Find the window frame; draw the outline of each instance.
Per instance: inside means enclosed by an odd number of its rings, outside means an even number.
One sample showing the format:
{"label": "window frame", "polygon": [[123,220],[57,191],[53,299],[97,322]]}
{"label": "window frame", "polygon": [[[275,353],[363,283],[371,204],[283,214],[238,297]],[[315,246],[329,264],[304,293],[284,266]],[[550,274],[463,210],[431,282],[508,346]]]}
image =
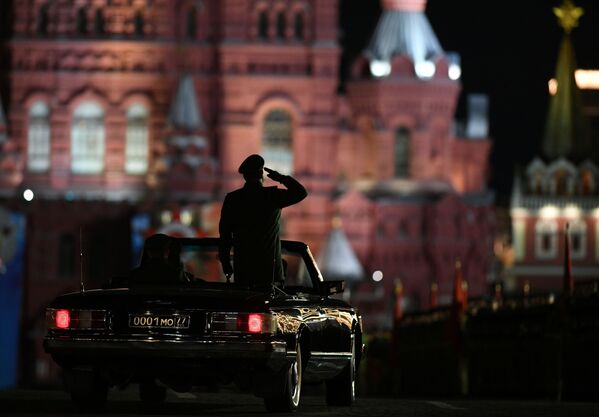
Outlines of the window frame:
{"label": "window frame", "polygon": [[[126,116],[125,145],[125,162],[124,170],[127,175],[142,175],[147,173],[149,166],[149,112],[145,105],[138,103],[134,103],[127,107]],[[143,160],[143,163],[139,164],[143,168],[136,168],[136,159]],[[139,131],[134,131],[135,128],[142,129]],[[144,148],[142,152],[138,152],[142,147]],[[140,143],[134,143],[137,139]],[[140,112],[137,114],[133,113]]]}
{"label": "window frame", "polygon": [[[71,147],[70,151],[71,163],[70,162],[71,173],[78,175],[91,175],[103,173],[105,168],[106,142],[105,112],[102,106],[93,100],[87,100],[78,104],[72,112],[71,125]],[[97,140],[96,149],[92,151],[82,151],[78,148],[86,147],[95,140]],[[85,115],[77,115],[78,111],[82,113],[95,110],[98,114],[93,116]],[[97,168],[91,168],[85,167],[86,162],[81,162],[84,157]],[[93,123],[92,127],[81,126],[82,123]],[[98,135],[96,138],[92,137],[93,132]],[[92,131],[96,128],[97,132]]]}
{"label": "window frame", "polygon": [[[267,111],[262,120],[262,135],[261,140],[262,156],[264,157],[266,166],[277,171],[285,175],[289,175],[293,174],[294,168],[294,155],[293,148],[294,142],[293,138],[294,134],[294,121],[292,113],[286,109],[281,107],[273,107]],[[274,132],[267,132],[267,129],[276,123],[282,124],[287,124],[286,138],[281,139],[284,135],[276,130],[283,130],[282,126],[274,126]],[[277,113],[284,114],[287,120],[280,120],[274,119],[268,120],[270,116],[276,117]],[[272,143],[268,144],[267,141],[280,141],[285,143]]]}
{"label": "window frame", "polygon": [[[410,178],[410,149],[412,133],[408,127],[404,126],[399,126],[394,130],[393,145],[393,168],[394,178]],[[404,147],[401,159],[402,164],[400,164],[399,151],[400,145]]]}
{"label": "window frame", "polygon": [[[27,170],[32,173],[43,173],[49,171],[51,165],[50,161],[51,157],[51,135],[50,108],[47,102],[43,100],[36,100],[29,108],[27,121]],[[40,167],[36,167],[33,161],[44,159]],[[39,152],[40,145],[44,147],[44,152]],[[39,110],[40,114],[33,114]],[[36,152],[33,152],[34,148]],[[35,126],[36,130],[33,129]]]}
{"label": "window frame", "polygon": [[[535,225],[535,256],[539,259],[548,260],[557,258],[558,254],[558,224],[556,220],[552,219],[538,219]],[[545,238],[549,239],[549,248],[545,249],[543,244]]]}

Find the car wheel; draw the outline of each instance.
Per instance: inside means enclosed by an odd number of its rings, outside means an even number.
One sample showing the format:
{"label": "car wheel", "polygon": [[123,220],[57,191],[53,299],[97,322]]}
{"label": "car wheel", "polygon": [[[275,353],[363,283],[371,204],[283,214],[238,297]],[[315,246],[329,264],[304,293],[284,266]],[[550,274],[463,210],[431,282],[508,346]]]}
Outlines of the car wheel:
{"label": "car wheel", "polygon": [[330,380],[326,381],[326,400],[328,405],[337,406],[349,406],[355,401],[355,388],[356,362],[355,343],[352,339],[351,357],[349,362],[340,374]]}
{"label": "car wheel", "polygon": [[166,388],[162,386],[157,385],[154,381],[145,381],[139,383],[139,395],[140,399],[144,404],[151,405],[156,405],[164,403],[166,396]]}
{"label": "car wheel", "polygon": [[296,358],[283,375],[282,382],[284,386],[283,392],[277,395],[264,398],[264,401],[266,409],[271,412],[287,412],[294,411],[298,407],[301,395],[302,377],[302,364],[301,347],[299,343],[297,343],[296,352]]}
{"label": "car wheel", "polygon": [[97,411],[103,409],[107,400],[108,388],[108,384],[93,372],[85,371],[75,371],[67,372],[67,383],[71,396],[73,402],[80,411]]}

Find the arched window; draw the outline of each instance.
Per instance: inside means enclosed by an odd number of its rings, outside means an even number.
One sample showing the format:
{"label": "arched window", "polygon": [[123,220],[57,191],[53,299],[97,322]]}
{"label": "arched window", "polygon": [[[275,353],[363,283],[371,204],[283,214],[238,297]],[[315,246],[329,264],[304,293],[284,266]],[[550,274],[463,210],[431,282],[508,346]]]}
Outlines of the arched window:
{"label": "arched window", "polygon": [[262,39],[267,39],[268,37],[268,33],[269,25],[268,16],[266,12],[267,11],[262,11],[259,13],[258,20],[258,37]]}
{"label": "arched window", "polygon": [[37,21],[37,33],[40,35],[46,35],[48,32],[48,4],[44,4],[39,8],[38,12]]}
{"label": "arched window", "polygon": [[50,114],[48,106],[45,102],[39,101],[33,104],[29,110],[28,131],[28,170],[32,172],[46,172],[50,167],[50,131],[49,116]]}
{"label": "arched window", "polygon": [[292,121],[291,117],[287,111],[280,109],[274,109],[269,112],[264,119],[262,143],[262,154],[265,160],[265,165],[278,171],[283,174],[291,174],[293,169],[292,136]]}
{"label": "arched window", "polygon": [[537,172],[533,173],[530,179],[530,183],[531,193],[534,194],[539,195],[543,193],[543,172],[539,171],[535,171]]}
{"label": "arched window", "polygon": [[396,130],[395,139],[395,177],[409,177],[409,166],[410,144],[410,132],[407,128],[401,127]]}
{"label": "arched window", "polygon": [[284,12],[281,11],[277,13],[276,22],[276,35],[278,39],[285,39],[286,35],[286,21]]}
{"label": "arched window", "polygon": [[581,173],[581,193],[584,195],[590,195],[594,194],[595,190],[595,179],[593,173],[590,169],[584,169]]}
{"label": "arched window", "polygon": [[148,113],[145,107],[139,104],[133,104],[127,111],[126,149],[125,150],[125,171],[129,174],[142,174],[147,172],[148,164]]}
{"label": "arched window", "polygon": [[97,9],[95,13],[94,20],[94,30],[95,34],[99,35],[103,35],[105,32],[105,21],[104,17],[103,12],[101,9]]}
{"label": "arched window", "polygon": [[538,259],[553,259],[557,257],[558,249],[558,228],[556,220],[542,219],[537,222],[535,228],[535,254]]}
{"label": "arched window", "polygon": [[80,174],[92,174],[101,173],[104,168],[105,138],[104,123],[104,113],[101,107],[93,102],[89,101],[81,104],[74,110],[71,129],[71,169],[73,173]]}
{"label": "arched window", "polygon": [[569,229],[571,250],[571,255],[573,259],[583,259],[586,257],[587,235],[587,230],[586,223],[580,220],[576,220],[572,222],[571,221]]}
{"label": "arched window", "polygon": [[134,32],[136,36],[143,36],[144,34],[144,20],[142,11],[138,10],[135,14],[134,19]]}
{"label": "arched window", "polygon": [[82,6],[77,12],[76,23],[77,33],[80,34],[86,34],[87,32],[87,16],[86,11]]}
{"label": "arched window", "polygon": [[569,192],[569,177],[568,173],[564,170],[559,170],[554,173],[554,186],[555,194],[560,195],[567,195]]}
{"label": "arched window", "polygon": [[301,12],[297,12],[294,16],[294,35],[295,39],[300,40],[304,39],[304,18],[302,13]]}
{"label": "arched window", "polygon": [[196,39],[197,33],[197,12],[195,7],[191,7],[187,15],[186,20],[186,35],[187,39],[192,40]]}

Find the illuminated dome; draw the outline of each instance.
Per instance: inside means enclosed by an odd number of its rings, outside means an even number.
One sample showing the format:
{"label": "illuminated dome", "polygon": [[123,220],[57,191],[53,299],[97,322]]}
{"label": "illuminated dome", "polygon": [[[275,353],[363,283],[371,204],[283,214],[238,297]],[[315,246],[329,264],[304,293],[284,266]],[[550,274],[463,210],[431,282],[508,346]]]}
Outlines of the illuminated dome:
{"label": "illuminated dome", "polygon": [[422,0],[383,0],[382,4],[384,9],[368,46],[364,52],[370,62],[385,62],[390,63],[395,56],[406,55],[413,61],[416,74],[419,78],[426,79],[433,77],[436,71],[435,64],[436,58],[445,54],[424,12],[426,2]]}

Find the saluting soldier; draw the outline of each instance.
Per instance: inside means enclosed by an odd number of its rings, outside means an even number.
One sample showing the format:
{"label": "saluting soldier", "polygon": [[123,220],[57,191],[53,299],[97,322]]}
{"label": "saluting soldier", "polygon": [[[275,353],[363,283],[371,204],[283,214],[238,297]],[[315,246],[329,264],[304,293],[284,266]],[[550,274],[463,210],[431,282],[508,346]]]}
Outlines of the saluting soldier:
{"label": "saluting soldier", "polygon": [[[238,172],[243,175],[245,182],[243,187],[227,194],[222,207],[219,226],[220,238],[219,257],[224,272],[228,279],[233,275],[236,283],[267,291],[271,289],[273,282],[284,280],[281,256],[280,229],[281,209],[302,201],[307,195],[305,188],[291,176],[281,174],[264,166],[264,160],[260,155],[254,154],[247,157],[240,166]],[[267,176],[273,180],[282,184],[287,189],[263,186],[263,170],[267,171]],[[230,257],[231,247],[234,253],[233,266]]]}

